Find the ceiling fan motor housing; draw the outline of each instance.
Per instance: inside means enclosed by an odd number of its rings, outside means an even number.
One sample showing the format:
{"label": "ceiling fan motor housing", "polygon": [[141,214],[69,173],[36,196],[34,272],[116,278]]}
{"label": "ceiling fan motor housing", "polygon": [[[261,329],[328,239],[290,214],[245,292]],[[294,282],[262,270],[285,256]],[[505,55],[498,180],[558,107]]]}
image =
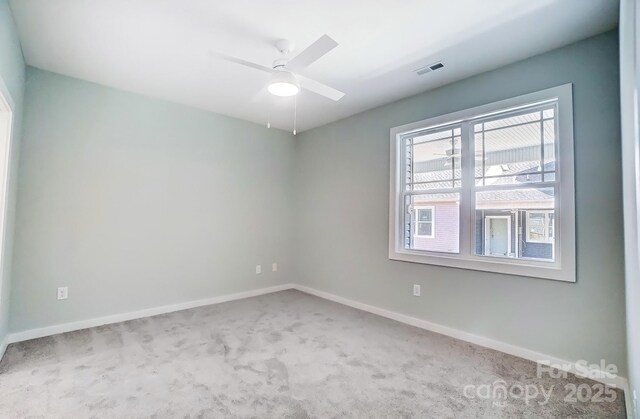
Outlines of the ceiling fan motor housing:
{"label": "ceiling fan motor housing", "polygon": [[275,45],[278,50],[283,56],[287,56],[293,49],[293,43],[290,41],[285,39],[281,39],[277,41]]}
{"label": "ceiling fan motor housing", "polygon": [[287,65],[288,61],[288,59],[283,57],[275,60],[274,60],[272,65],[273,69],[282,69]]}

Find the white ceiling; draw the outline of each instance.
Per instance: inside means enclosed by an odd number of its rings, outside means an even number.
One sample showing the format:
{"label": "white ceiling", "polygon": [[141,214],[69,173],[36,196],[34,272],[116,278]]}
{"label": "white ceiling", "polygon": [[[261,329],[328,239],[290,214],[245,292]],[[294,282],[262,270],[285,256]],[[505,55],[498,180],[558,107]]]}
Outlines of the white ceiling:
{"label": "white ceiling", "polygon": [[[346,96],[337,103],[306,91],[298,96],[298,132],[314,127],[579,40],[615,27],[618,19],[618,0],[608,0],[239,0],[11,0],[26,61],[31,66],[125,90],[184,104],[266,125],[268,107],[273,126],[290,130],[293,124],[293,100],[271,97],[263,91],[269,75],[239,65],[214,59],[210,53],[218,51],[269,66],[279,55],[272,43],[279,38],[288,38],[302,49],[326,32],[340,45],[301,73],[345,92]],[[419,77],[411,70],[441,60],[446,68]]]}

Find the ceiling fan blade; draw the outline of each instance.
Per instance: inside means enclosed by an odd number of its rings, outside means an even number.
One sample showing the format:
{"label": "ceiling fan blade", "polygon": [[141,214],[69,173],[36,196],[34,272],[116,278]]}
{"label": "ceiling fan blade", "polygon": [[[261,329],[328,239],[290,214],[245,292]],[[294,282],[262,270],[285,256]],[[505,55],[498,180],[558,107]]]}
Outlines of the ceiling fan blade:
{"label": "ceiling fan blade", "polygon": [[305,68],[338,46],[338,43],[329,36],[325,34],[304,50],[297,55],[287,63],[287,68],[288,68],[294,71],[298,71]]}
{"label": "ceiling fan blade", "polygon": [[310,91],[338,102],[345,94],[345,93],[316,81],[305,77],[304,76],[296,75],[301,84],[302,88]]}
{"label": "ceiling fan blade", "polygon": [[258,64],[239,58],[221,53],[213,52],[210,54],[214,57],[222,60],[231,62],[262,71],[269,73],[271,73],[274,71],[272,68]]}

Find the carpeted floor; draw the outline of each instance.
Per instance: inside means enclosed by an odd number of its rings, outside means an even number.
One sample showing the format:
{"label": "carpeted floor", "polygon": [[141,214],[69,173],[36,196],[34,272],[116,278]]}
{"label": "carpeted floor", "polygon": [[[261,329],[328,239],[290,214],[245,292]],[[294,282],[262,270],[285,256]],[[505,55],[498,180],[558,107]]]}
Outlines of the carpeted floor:
{"label": "carpeted floor", "polygon": [[[189,417],[330,418],[334,417],[375,418],[418,417],[423,418],[604,417],[625,417],[623,395],[618,389],[615,402],[565,402],[566,386],[585,384],[590,387],[597,383],[570,376],[566,379],[536,378],[535,363],[402,324],[295,291],[278,293],[43,338],[11,345],[0,365],[0,418],[40,417],[55,418],[160,418]],[[526,403],[522,389],[533,395],[533,387],[548,390],[554,388],[547,403],[542,394]],[[501,385],[513,394],[504,399],[489,398]]]}

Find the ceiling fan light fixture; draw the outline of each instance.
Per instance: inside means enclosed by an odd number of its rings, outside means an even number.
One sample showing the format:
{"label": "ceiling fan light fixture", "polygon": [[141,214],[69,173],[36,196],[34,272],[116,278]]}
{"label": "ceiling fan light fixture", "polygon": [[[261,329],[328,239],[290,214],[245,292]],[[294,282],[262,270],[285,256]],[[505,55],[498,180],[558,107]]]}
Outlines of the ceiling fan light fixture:
{"label": "ceiling fan light fixture", "polygon": [[274,71],[268,86],[268,91],[275,96],[287,97],[296,95],[300,92],[300,87],[295,75],[288,71],[284,70]]}

